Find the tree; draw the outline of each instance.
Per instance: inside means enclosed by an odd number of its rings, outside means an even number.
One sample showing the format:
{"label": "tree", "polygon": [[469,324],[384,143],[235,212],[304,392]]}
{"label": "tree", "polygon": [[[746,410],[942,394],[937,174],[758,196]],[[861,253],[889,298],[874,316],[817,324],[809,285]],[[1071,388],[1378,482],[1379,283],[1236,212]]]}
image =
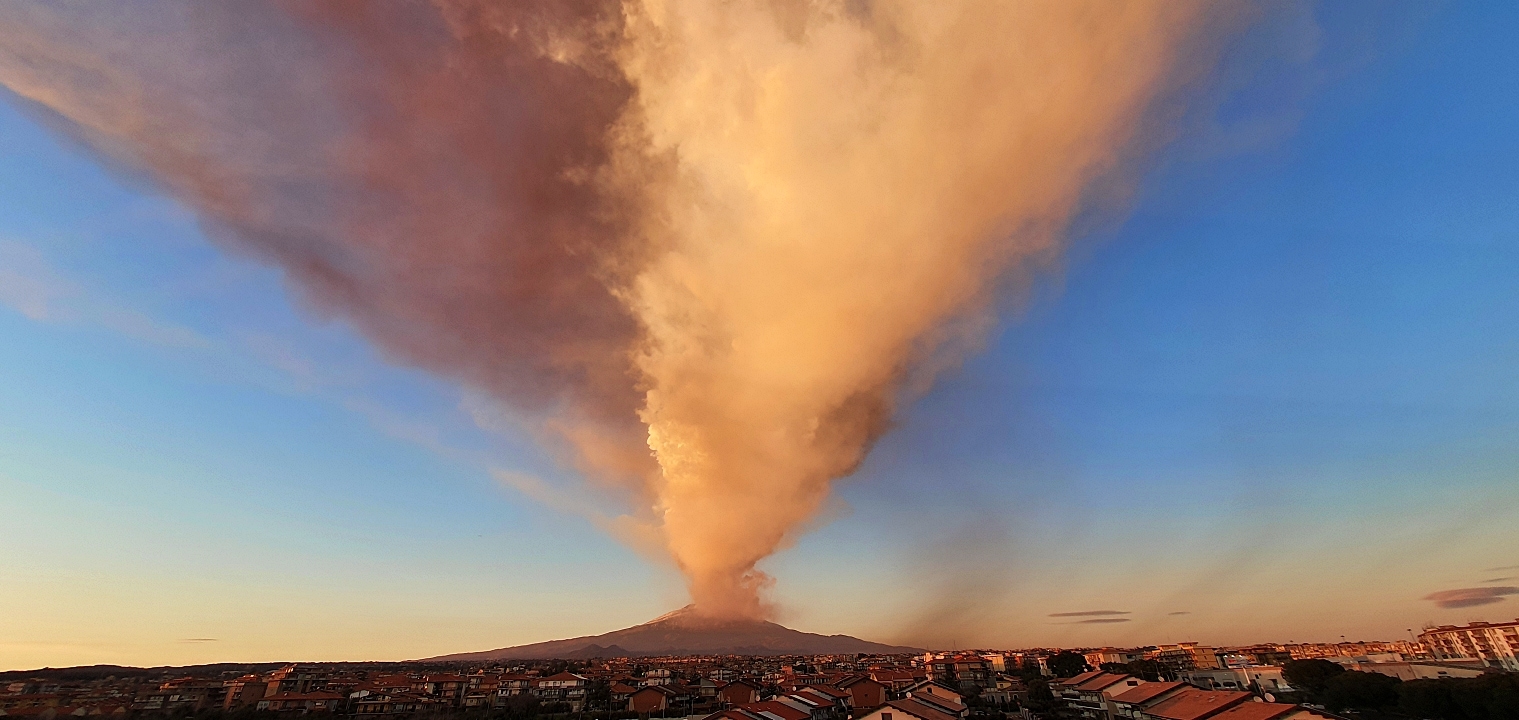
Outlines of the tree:
{"label": "tree", "polygon": [[1162,680],[1164,668],[1157,661],[1140,659],[1127,663],[1102,663],[1099,668],[1103,671],[1114,674],[1129,674],[1150,682],[1158,682]]}
{"label": "tree", "polygon": [[1054,707],[1055,699],[1046,679],[1041,677],[1028,681],[1028,705],[1031,710],[1042,713],[1051,711]]}
{"label": "tree", "polygon": [[1316,659],[1290,661],[1283,666],[1283,675],[1290,684],[1315,696],[1322,693],[1329,679],[1345,672],[1343,667],[1328,660]]}
{"label": "tree", "polygon": [[1452,679],[1422,679],[1405,682],[1397,688],[1401,712],[1415,718],[1426,718],[1434,720],[1468,720],[1467,716],[1452,696],[1452,686],[1456,681]]}
{"label": "tree", "polygon": [[1316,694],[1330,711],[1337,711],[1348,708],[1379,710],[1397,705],[1399,701],[1398,686],[1402,683],[1399,678],[1377,673],[1350,671],[1333,675],[1325,681],[1322,691]]}
{"label": "tree", "polygon": [[1051,672],[1057,677],[1066,678],[1075,676],[1091,670],[1083,655],[1070,651],[1061,651],[1047,660],[1047,664]]}
{"label": "tree", "polygon": [[1475,720],[1519,720],[1519,675],[1508,673],[1494,673],[1477,678],[1454,680],[1451,686],[1452,698],[1466,716]]}
{"label": "tree", "polygon": [[1176,680],[1175,674],[1166,674],[1166,669],[1161,664],[1154,660],[1140,659],[1127,664],[1129,673],[1150,682],[1159,682],[1163,680]]}
{"label": "tree", "polygon": [[538,698],[529,694],[519,694],[507,698],[503,703],[504,716],[516,720],[536,717],[540,710],[540,702]]}

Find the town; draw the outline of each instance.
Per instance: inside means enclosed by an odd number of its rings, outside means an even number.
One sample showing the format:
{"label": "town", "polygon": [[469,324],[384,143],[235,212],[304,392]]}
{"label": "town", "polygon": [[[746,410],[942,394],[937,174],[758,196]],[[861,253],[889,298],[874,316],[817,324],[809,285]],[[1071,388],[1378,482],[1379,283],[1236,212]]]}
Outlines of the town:
{"label": "town", "polygon": [[270,718],[314,714],[400,718],[450,715],[507,720],[554,717],[577,720],[680,718],[716,720],[1296,720],[1365,716],[1469,720],[1519,719],[1519,621],[1431,627],[1410,640],[1214,647],[1192,642],[1147,647],[952,651],[894,655],[630,657],[488,663],[305,663],[145,669],[105,666],[0,673],[0,717],[28,719],[160,717],[185,718]]}

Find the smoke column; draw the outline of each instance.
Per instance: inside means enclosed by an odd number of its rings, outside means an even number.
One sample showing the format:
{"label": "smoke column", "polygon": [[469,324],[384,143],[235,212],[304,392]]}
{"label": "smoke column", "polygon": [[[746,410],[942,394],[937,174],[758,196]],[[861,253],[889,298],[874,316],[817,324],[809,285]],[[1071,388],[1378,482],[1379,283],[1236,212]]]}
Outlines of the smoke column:
{"label": "smoke column", "polygon": [[0,7],[0,81],[29,109],[104,158],[197,209],[213,238],[286,272],[290,287],[315,311],[353,323],[391,359],[449,377],[537,420],[587,478],[628,490],[634,520],[650,529],[685,575],[698,610],[717,617],[763,617],[765,577],[755,564],[789,542],[888,426],[897,403],[971,348],[989,324],[998,279],[1020,264],[1052,258],[1085,190],[1147,140],[1136,131],[1156,96],[1198,69],[1184,50],[1219,26],[1200,4],[1171,0],[1108,2],[701,0],[439,0],[429,3],[7,3]]}

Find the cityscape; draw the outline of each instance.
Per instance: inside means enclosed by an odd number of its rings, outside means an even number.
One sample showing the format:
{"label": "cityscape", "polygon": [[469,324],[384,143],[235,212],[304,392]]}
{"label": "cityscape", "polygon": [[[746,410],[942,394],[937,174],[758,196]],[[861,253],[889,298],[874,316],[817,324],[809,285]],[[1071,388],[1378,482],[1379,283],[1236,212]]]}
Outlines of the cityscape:
{"label": "cityscape", "polygon": [[1193,642],[1147,647],[952,651],[881,655],[659,656],[551,659],[476,664],[464,662],[235,664],[152,669],[105,666],[0,673],[0,713],[7,717],[47,720],[75,717],[267,718],[318,715],[427,717],[451,715],[486,718],[682,718],[724,720],[962,720],[967,718],[1097,720],[1342,720],[1351,716],[1432,716],[1458,708],[1463,719],[1510,718],[1519,708],[1519,621],[1427,628],[1412,640],[1213,647]]}
{"label": "cityscape", "polygon": [[1423,0],[0,0],[0,720],[1519,720],[1519,2]]}

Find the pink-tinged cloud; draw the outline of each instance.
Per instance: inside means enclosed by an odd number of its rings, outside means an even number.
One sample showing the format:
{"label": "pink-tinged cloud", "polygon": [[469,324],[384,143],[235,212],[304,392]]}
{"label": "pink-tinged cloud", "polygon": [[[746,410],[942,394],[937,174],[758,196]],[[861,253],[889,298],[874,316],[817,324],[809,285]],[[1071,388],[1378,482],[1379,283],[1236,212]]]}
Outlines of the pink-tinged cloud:
{"label": "pink-tinged cloud", "polygon": [[1496,603],[1504,601],[1504,596],[1519,594],[1519,587],[1505,586],[1491,587],[1467,588],[1439,591],[1428,595],[1423,598],[1433,602],[1440,608],[1457,608],[1472,607]]}

